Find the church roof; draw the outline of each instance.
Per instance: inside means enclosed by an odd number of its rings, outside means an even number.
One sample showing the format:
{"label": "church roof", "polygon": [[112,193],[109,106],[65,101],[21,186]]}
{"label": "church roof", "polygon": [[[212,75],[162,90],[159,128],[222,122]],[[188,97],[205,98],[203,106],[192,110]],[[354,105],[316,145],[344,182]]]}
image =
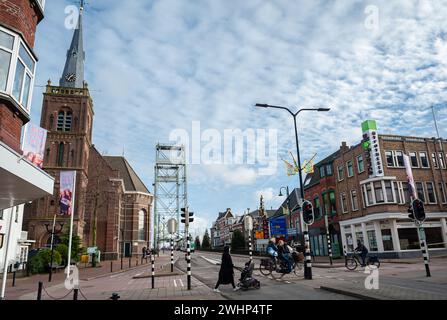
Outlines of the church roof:
{"label": "church roof", "polygon": [[67,53],[66,61],[63,73],[60,80],[60,87],[83,88],[84,86],[84,68],[85,54],[83,46],[83,19],[84,1],[82,0],[80,5],[77,26],[74,32],[71,44],[69,49]]}
{"label": "church roof", "polygon": [[120,172],[120,176],[123,180],[126,191],[133,191],[137,192],[150,193],[144,184],[130,165],[124,157],[120,156],[104,156],[104,158],[107,162],[114,170],[118,170]]}

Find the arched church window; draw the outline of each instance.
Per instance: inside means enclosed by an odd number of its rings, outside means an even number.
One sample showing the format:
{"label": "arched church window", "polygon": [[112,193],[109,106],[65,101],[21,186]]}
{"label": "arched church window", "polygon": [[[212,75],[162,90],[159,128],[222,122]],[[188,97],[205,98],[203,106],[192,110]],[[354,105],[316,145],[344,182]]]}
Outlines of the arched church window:
{"label": "arched church window", "polygon": [[71,111],[60,111],[58,114],[57,127],[57,131],[64,131],[66,132],[71,131],[72,127],[72,122],[73,116]]}
{"label": "arched church window", "polygon": [[53,129],[54,121],[54,116],[55,115],[51,114],[49,120],[49,127],[51,131]]}

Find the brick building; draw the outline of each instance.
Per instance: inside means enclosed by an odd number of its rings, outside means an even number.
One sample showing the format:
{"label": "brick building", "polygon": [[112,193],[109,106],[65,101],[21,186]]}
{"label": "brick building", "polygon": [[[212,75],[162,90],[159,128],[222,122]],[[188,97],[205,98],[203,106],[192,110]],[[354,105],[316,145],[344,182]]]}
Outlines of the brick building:
{"label": "brick building", "polygon": [[54,179],[25,158],[24,159],[21,143],[23,126],[30,121],[30,110],[37,58],[33,50],[35,37],[36,27],[44,17],[44,1],[30,0],[1,0],[0,5],[0,269],[3,274],[3,281],[0,296],[1,301],[5,296],[6,272],[8,268],[16,270],[21,269],[27,261],[28,253],[28,247],[32,241],[28,240],[28,234],[22,230],[24,204],[28,202],[51,193],[53,189]]}
{"label": "brick building", "polygon": [[315,256],[328,256],[327,230],[329,232],[331,239],[333,257],[340,256],[342,245],[339,225],[338,223],[339,217],[337,209],[339,208],[336,204],[336,181],[334,169],[334,160],[340,155],[338,150],[319,162],[314,167],[314,172],[307,175],[304,182],[305,198],[313,203],[314,208],[315,220],[314,224],[309,227],[309,233],[312,252]]}
{"label": "brick building", "polygon": [[368,145],[358,144],[349,148],[344,142],[334,162],[336,182],[336,203],[343,246],[352,251],[358,239],[362,241],[371,252],[376,252],[383,256],[397,257],[420,256],[419,235],[414,223],[408,217],[407,209],[409,208],[410,198],[408,189],[407,176],[404,165],[404,154],[409,155],[419,200],[424,200],[427,218],[423,226],[431,254],[445,252],[447,241],[447,201],[446,196],[447,184],[447,159],[444,151],[447,147],[447,141],[433,138],[410,137],[387,135],[379,135],[374,120],[363,123],[363,130],[372,140],[372,145],[365,151]]}
{"label": "brick building", "polygon": [[[84,79],[84,69],[85,53],[83,49],[83,1],[81,1],[78,23],[67,56],[64,69],[58,86],[54,86],[49,80],[44,93],[41,120],[41,126],[48,130],[44,166],[44,170],[56,179],[52,196],[44,197],[26,206],[25,227],[36,242],[35,247],[49,246],[51,238],[45,227],[59,211],[58,200],[60,172],[65,170],[76,171],[76,195],[74,207],[74,225],[73,232],[81,237],[83,246],[97,246],[106,259],[117,259],[120,253],[127,256],[140,253],[144,240],[146,247],[149,240],[149,221],[152,196],[128,163],[123,157],[102,157],[92,143],[94,107],[87,83]],[[67,217],[57,216],[58,222],[68,224]],[[60,240],[56,236],[56,243]],[[140,237],[139,232],[145,235]]]}

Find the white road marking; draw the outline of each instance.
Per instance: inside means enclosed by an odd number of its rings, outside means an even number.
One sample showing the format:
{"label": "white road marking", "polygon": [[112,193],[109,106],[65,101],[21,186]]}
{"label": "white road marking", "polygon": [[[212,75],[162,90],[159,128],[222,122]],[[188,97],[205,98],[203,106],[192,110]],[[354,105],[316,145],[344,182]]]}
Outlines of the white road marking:
{"label": "white road marking", "polygon": [[184,285],[181,279],[179,279],[181,286],[184,287]]}
{"label": "white road marking", "polygon": [[216,265],[220,264],[220,261],[212,259],[206,258],[205,256],[201,256],[201,258],[202,258],[208,262],[212,264]]}
{"label": "white road marking", "polygon": [[173,280],[174,282],[174,286],[177,287],[177,284],[175,279]]}

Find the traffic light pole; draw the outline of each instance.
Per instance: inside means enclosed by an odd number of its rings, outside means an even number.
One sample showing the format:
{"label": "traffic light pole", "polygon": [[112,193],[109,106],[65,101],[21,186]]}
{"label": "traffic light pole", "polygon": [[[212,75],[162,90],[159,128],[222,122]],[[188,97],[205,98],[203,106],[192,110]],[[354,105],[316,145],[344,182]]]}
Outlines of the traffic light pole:
{"label": "traffic light pole", "polygon": [[325,219],[326,233],[328,249],[328,252],[330,264],[332,267],[333,263],[333,259],[332,250],[331,239],[329,229],[328,216],[326,212],[325,214]]}
{"label": "traffic light pole", "polygon": [[[308,229],[308,225],[304,223],[303,231],[305,246],[305,258],[304,275],[305,279],[312,280],[312,267],[310,251],[310,243]],[[296,117],[299,113],[299,110],[295,115],[289,111],[293,116],[294,120],[295,135],[296,141],[297,154],[298,168],[299,175],[300,191],[302,201],[304,201],[304,194],[301,163],[300,157],[299,144],[297,125]],[[302,214],[301,215],[301,219],[303,219],[303,210],[301,209]]]}
{"label": "traffic light pole", "polygon": [[[187,220],[188,221],[186,225],[185,224],[186,228],[187,237],[186,235],[187,243],[187,289],[190,290],[191,290],[191,266],[190,247],[189,230],[189,221]],[[188,220],[189,219],[188,215],[187,214],[187,218]]]}
{"label": "traffic light pole", "polygon": [[425,232],[422,226],[422,222],[415,220],[415,223],[418,228],[419,233],[420,243],[422,253],[427,277],[431,277],[430,269],[429,264],[429,257],[428,248],[427,246]]}

